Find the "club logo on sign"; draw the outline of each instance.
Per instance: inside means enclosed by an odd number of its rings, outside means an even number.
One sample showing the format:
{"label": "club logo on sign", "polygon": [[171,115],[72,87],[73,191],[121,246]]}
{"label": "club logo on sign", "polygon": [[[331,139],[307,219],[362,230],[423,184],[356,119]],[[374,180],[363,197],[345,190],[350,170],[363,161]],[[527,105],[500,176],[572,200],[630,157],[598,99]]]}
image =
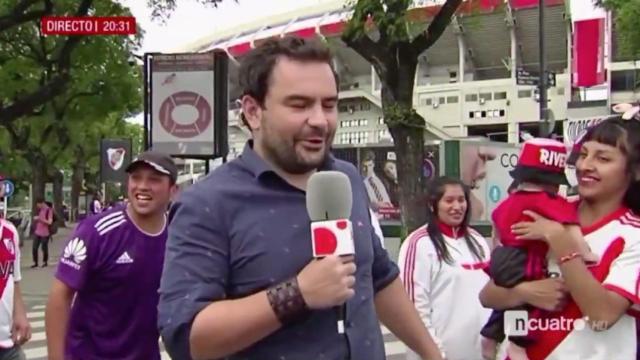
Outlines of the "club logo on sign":
{"label": "club logo on sign", "polygon": [[119,170],[122,166],[124,162],[126,151],[126,149],[122,148],[110,148],[106,149],[108,162],[110,167],[115,171]]}
{"label": "club logo on sign", "polygon": [[[159,116],[160,118],[160,123],[164,130],[176,137],[183,138],[192,138],[202,133],[209,127],[212,122],[212,108],[206,98],[197,93],[190,91],[180,91],[169,96],[161,103]],[[195,119],[188,116],[177,116],[174,112],[179,109],[185,111],[189,109],[195,110]]]}

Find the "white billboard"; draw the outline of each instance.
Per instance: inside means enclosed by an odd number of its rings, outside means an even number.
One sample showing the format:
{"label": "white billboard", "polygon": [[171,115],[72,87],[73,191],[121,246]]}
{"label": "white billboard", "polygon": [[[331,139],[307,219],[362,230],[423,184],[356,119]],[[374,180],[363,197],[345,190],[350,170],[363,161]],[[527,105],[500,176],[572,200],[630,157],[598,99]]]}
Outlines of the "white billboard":
{"label": "white billboard", "polygon": [[477,141],[461,141],[460,148],[460,176],[462,181],[471,188],[471,222],[478,222],[491,221],[491,214],[498,204],[507,197],[509,187],[513,181],[509,172],[517,165],[520,149],[520,145],[493,142]]}
{"label": "white billboard", "polygon": [[214,53],[164,54],[155,55],[151,58],[150,75],[150,86],[151,90],[150,103],[150,128],[151,132],[150,147],[155,150],[178,156],[212,156],[214,152],[215,133],[214,128],[214,100],[215,96],[214,87],[214,68],[215,60]]}
{"label": "white billboard", "polygon": [[578,119],[574,118],[570,118],[563,123],[564,129],[564,142],[566,146],[570,148],[574,145],[576,141],[582,137],[589,127],[593,126],[610,117],[612,115],[605,115],[601,116],[598,116],[582,118]]}

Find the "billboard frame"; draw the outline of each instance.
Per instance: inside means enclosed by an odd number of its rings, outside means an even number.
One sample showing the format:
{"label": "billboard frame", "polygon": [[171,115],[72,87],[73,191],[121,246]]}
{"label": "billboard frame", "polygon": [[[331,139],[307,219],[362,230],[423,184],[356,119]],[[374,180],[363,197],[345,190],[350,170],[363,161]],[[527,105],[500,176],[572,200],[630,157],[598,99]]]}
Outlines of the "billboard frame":
{"label": "billboard frame", "polygon": [[157,56],[170,56],[191,55],[211,53],[213,56],[214,65],[213,74],[213,102],[212,106],[213,128],[213,150],[211,154],[204,155],[200,154],[179,154],[171,153],[169,155],[175,158],[206,160],[213,160],[219,158],[224,158],[227,156],[229,147],[228,142],[228,102],[229,94],[228,75],[229,59],[228,55],[225,51],[218,49],[214,49],[208,52],[172,53],[148,52],[143,55],[144,109],[144,150],[148,150],[153,148],[153,101],[152,97],[153,81],[153,58]]}

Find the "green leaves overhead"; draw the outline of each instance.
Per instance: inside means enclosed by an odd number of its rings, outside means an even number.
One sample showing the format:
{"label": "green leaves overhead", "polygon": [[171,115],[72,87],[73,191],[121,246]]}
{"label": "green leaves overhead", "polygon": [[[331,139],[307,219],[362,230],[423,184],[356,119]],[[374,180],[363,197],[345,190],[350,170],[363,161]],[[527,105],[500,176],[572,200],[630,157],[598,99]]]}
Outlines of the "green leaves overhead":
{"label": "green leaves overhead", "polygon": [[411,3],[410,0],[352,0],[347,2],[347,6],[353,7],[353,14],[351,19],[348,23],[343,35],[345,37],[359,38],[376,29],[380,40],[394,42],[409,41],[416,35],[411,32],[411,24],[407,16],[407,11]]}
{"label": "green leaves overhead", "polygon": [[633,60],[640,58],[640,28],[638,25],[638,19],[640,19],[640,1],[636,0],[606,0],[597,2],[613,12],[615,33],[620,40],[620,45],[623,55],[629,57]]}
{"label": "green leaves overhead", "polygon": [[[44,36],[39,33],[39,19],[15,25],[0,32],[0,99],[0,170],[8,169],[13,172],[17,165],[38,157],[45,159],[47,166],[53,169],[69,169],[79,149],[84,154],[97,156],[99,149],[99,140],[103,137],[128,137],[129,133],[141,132],[125,123],[124,119],[142,110],[142,80],[141,67],[131,57],[140,48],[141,32],[134,36]],[[18,117],[2,117],[2,110],[12,106],[29,94],[33,94],[62,75],[66,77],[64,86],[54,95],[29,104],[28,110]],[[115,0],[91,0],[89,12],[97,16],[130,16],[130,11]],[[87,0],[56,0],[52,10],[54,14],[75,14],[80,3]],[[0,25],[4,15],[12,12],[19,0],[0,0]],[[62,69],[60,60],[61,56],[68,56],[68,68]],[[77,44],[72,51],[68,50],[70,39],[75,39]],[[43,7],[46,0],[31,0],[30,3],[40,3]]]}

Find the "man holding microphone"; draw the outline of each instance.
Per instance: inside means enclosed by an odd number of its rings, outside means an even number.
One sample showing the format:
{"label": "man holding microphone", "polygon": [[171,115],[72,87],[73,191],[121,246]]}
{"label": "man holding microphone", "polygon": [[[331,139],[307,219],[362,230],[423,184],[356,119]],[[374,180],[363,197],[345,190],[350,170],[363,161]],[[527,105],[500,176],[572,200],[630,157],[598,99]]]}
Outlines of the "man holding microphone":
{"label": "man holding microphone", "polygon": [[[336,130],[338,89],[330,52],[318,43],[298,38],[284,38],[266,42],[246,56],[239,72],[244,93],[242,98],[243,120],[254,134],[240,157],[222,166],[181,194],[173,209],[160,292],[159,325],[166,349],[174,359],[327,359],[384,360],[385,354],[379,319],[401,340],[425,359],[440,359],[439,352],[400,283],[398,268],[389,258],[372,229],[366,192],[356,168],[331,156],[329,150]],[[349,220],[353,227],[354,256],[340,257],[333,255],[314,260],[310,226],[305,201],[308,180],[316,171],[338,171],[347,176],[353,190],[353,204]],[[346,304],[344,335],[335,327],[339,318],[333,308]]]}

